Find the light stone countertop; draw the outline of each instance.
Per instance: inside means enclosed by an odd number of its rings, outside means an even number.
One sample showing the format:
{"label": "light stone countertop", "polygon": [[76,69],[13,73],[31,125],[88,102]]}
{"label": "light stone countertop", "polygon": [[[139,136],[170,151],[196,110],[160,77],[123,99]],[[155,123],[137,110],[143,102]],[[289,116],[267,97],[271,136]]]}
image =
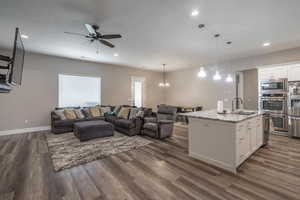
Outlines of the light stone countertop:
{"label": "light stone countertop", "polygon": [[[255,111],[254,110],[255,114],[247,115],[236,114],[234,113],[218,114],[216,109],[212,110],[210,110],[194,112],[184,113],[179,114],[179,115],[193,118],[206,119],[218,121],[222,121],[227,122],[236,123],[252,118],[263,114],[263,112],[259,111]],[[251,110],[242,110],[245,111],[253,111]]]}

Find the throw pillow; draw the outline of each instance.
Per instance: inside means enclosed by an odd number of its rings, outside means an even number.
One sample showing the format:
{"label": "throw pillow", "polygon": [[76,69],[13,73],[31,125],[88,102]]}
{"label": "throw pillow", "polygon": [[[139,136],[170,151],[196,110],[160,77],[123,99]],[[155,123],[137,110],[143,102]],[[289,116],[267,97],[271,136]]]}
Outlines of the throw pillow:
{"label": "throw pillow", "polygon": [[136,116],[140,109],[136,108],[133,108],[130,110],[129,119],[130,120],[137,117],[138,116]]}
{"label": "throw pillow", "polygon": [[64,114],[66,118],[66,119],[71,120],[73,120],[77,118],[75,113],[73,109],[66,109],[64,110]]}
{"label": "throw pillow", "polygon": [[144,116],[144,111],[141,110],[140,109],[136,115],[136,117],[140,117],[143,118]]}
{"label": "throw pillow", "polygon": [[90,109],[86,107],[87,108],[83,108],[82,111],[85,116],[85,117],[90,118],[92,117],[90,111]]}
{"label": "throw pillow", "polygon": [[113,111],[113,113],[117,115],[119,112],[121,108],[121,106],[119,104],[117,107],[116,105]]}
{"label": "throw pillow", "polygon": [[81,109],[75,109],[74,111],[78,119],[82,119],[85,118],[84,114],[83,114]]}
{"label": "throw pillow", "polygon": [[101,112],[99,108],[100,107],[90,107],[90,112],[92,117],[97,117],[101,116]]}
{"label": "throw pillow", "polygon": [[58,117],[59,115],[60,120],[66,120],[66,118],[64,114],[64,110],[55,110],[54,112]]}
{"label": "throw pillow", "polygon": [[108,107],[100,107],[101,113],[103,117],[105,113],[111,112],[111,108],[107,106]]}
{"label": "throw pillow", "polygon": [[118,114],[117,115],[118,118],[128,119],[129,113],[131,108],[129,107],[122,107]]}

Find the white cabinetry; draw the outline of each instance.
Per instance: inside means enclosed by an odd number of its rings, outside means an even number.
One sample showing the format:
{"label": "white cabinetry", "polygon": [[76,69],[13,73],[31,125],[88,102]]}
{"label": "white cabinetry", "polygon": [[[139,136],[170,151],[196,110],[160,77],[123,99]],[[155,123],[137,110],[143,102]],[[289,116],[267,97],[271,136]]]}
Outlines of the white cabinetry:
{"label": "white cabinetry", "polygon": [[300,81],[300,64],[296,65],[292,65],[288,67],[288,81]]}
{"label": "white cabinetry", "polygon": [[259,69],[259,80],[266,80],[273,79],[288,78],[288,67],[284,66],[280,66],[282,67],[277,67],[265,68]]}
{"label": "white cabinetry", "polygon": [[[193,117],[189,117],[189,154],[190,156],[216,166],[235,173],[240,164],[243,162],[261,146],[263,142],[262,127],[262,116],[255,116],[244,120],[243,121],[231,122],[219,120]],[[225,118],[227,116],[221,116]]]}
{"label": "white cabinetry", "polygon": [[259,80],[279,79],[282,78],[288,78],[288,81],[300,81],[300,64],[294,64],[292,65],[288,65],[276,67],[260,68],[258,71],[258,76]]}
{"label": "white cabinetry", "polygon": [[237,165],[239,165],[243,162],[263,144],[262,120],[261,116],[256,117],[258,118],[254,118],[238,123],[237,126],[237,155],[236,159],[237,161]]}

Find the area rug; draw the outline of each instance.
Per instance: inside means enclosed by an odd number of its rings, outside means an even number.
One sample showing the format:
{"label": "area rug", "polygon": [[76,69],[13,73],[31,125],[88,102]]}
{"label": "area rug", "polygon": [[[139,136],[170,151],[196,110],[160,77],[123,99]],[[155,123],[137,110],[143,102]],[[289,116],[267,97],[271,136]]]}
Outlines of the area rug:
{"label": "area rug", "polygon": [[46,135],[49,152],[51,153],[51,157],[55,171],[58,171],[76,166],[90,162],[98,159],[102,159],[114,154],[131,150],[151,143],[151,141],[142,137],[138,136],[134,136],[130,137],[117,132],[114,133],[114,136],[110,137],[103,138],[99,138],[83,142],[76,138],[72,132],[68,133],[62,134],[57,135],[50,133]]}

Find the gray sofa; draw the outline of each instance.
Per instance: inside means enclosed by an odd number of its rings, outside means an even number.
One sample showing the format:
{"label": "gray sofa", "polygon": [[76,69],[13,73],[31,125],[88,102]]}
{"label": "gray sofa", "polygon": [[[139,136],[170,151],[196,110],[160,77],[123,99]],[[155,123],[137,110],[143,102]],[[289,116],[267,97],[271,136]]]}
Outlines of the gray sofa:
{"label": "gray sofa", "polygon": [[[51,113],[51,132],[57,134],[72,132],[74,127],[74,123],[84,121],[90,121],[101,120],[105,120],[105,118],[104,116],[98,117],[93,117],[86,112],[86,109],[88,108],[72,107],[67,107],[69,108],[76,109],[80,109],[82,110],[85,117],[86,118],[81,119],[67,120],[61,120],[59,116],[53,111]],[[60,108],[58,107],[54,109],[56,110],[60,110],[65,109],[67,108]]]}
{"label": "gray sofa", "polygon": [[[86,109],[88,108],[82,108],[83,114],[84,112],[85,117],[84,119],[66,120],[61,120],[59,116],[58,117],[54,111],[51,112],[51,129],[53,133],[58,134],[70,132],[72,132],[74,128],[74,123],[83,121],[87,121],[104,120],[114,125],[114,129],[120,132],[130,136],[141,134],[140,133],[143,123],[143,117],[138,117],[131,119],[122,119],[117,117],[117,114],[118,110],[114,112],[105,113],[104,116],[94,118],[89,115]],[[144,112],[144,116],[151,116],[152,114],[152,109],[148,108],[141,108]],[[115,110],[115,106],[110,106],[111,110]],[[121,105],[125,107],[129,107],[131,106],[125,105]],[[55,108],[58,109],[66,109],[64,108]]]}

